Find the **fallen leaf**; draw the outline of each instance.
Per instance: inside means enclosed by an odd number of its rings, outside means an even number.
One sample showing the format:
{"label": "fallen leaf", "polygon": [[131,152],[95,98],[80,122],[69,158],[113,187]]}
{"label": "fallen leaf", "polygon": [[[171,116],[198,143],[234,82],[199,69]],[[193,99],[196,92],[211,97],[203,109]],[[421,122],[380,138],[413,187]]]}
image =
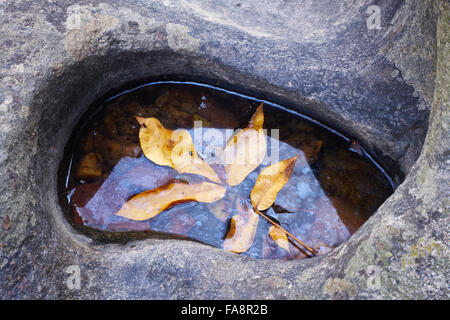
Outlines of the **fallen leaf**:
{"label": "fallen leaf", "polygon": [[246,252],[251,246],[254,240],[258,224],[259,218],[258,214],[256,214],[251,206],[246,203],[245,202],[243,206],[239,198],[236,203],[236,209],[238,213],[231,218],[230,223],[230,228],[228,233],[224,241],[223,248],[226,250],[238,253]]}
{"label": "fallen leaf", "polygon": [[147,220],[178,203],[192,201],[208,203],[214,202],[223,198],[227,188],[213,183],[205,182],[194,184],[188,184],[184,182],[175,180],[165,185],[151,190],[145,191],[133,197],[124,204],[119,211],[114,214],[138,221]]}
{"label": "fallen leaf", "polygon": [[148,118],[136,117],[137,121],[141,124],[141,128],[139,132],[140,143],[145,156],[152,161],[159,165],[168,166],[175,169],[180,173],[188,173],[201,175],[216,183],[221,183],[221,181],[211,167],[199,157],[195,149],[192,138],[188,131],[183,129],[171,130],[164,128],[158,119],[154,118]]}
{"label": "fallen leaf", "polygon": [[234,186],[239,184],[254,170],[260,165],[266,154],[267,143],[266,140],[266,136],[262,128],[264,119],[262,105],[261,103],[252,117],[247,128],[239,131],[229,139],[220,157],[225,168],[227,185]]}
{"label": "fallen leaf", "polygon": [[84,155],[80,162],[77,170],[76,175],[79,179],[88,179],[97,178],[101,177],[102,173],[102,167],[101,158],[100,154],[96,153],[89,153]]}
{"label": "fallen leaf", "polygon": [[87,153],[95,151],[96,147],[96,139],[95,130],[91,130],[87,136],[82,140],[81,150],[83,153]]}
{"label": "fallen leaf", "polygon": [[314,163],[318,158],[323,144],[323,140],[312,140],[305,143],[301,146],[301,150],[304,152],[306,160],[310,163]]}
{"label": "fallen leaf", "polygon": [[264,118],[263,107],[263,103],[261,103],[257,108],[250,121],[248,127],[257,130],[259,130],[263,128]]}
{"label": "fallen leaf", "polygon": [[275,200],[278,193],[289,180],[295,165],[298,156],[284,160],[264,168],[260,174],[251,192],[251,200],[253,205],[257,210],[261,211],[265,210],[271,206]]}
{"label": "fallen leaf", "polygon": [[269,234],[272,239],[282,248],[284,249],[288,252],[290,252],[289,247],[289,242],[286,234],[283,230],[276,226],[271,226],[269,230]]}
{"label": "fallen leaf", "polygon": [[361,156],[363,156],[363,151],[362,147],[357,140],[352,140],[350,145],[349,150],[354,152],[360,155]]}
{"label": "fallen leaf", "polygon": [[100,187],[102,183],[83,183],[85,184],[81,184],[74,189],[71,194],[70,198],[70,202],[72,206],[77,207],[82,207],[86,205],[89,201],[96,193]]}
{"label": "fallen leaf", "polygon": [[124,137],[108,138],[101,140],[100,151],[105,161],[109,166],[113,166],[120,161],[123,157],[131,157],[136,158],[140,157],[141,153],[141,148],[137,142],[132,139],[128,136]]}

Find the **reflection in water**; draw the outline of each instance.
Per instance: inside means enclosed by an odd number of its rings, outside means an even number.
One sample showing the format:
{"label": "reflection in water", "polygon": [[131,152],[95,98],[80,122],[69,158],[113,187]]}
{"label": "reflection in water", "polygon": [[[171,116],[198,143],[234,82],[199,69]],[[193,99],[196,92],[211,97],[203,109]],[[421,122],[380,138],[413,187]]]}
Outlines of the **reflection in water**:
{"label": "reflection in water", "polygon": [[[130,197],[144,191],[156,188],[176,178],[192,182],[202,180],[202,177],[179,173],[168,167],[158,166],[143,156],[139,147],[138,134],[139,127],[134,116],[157,117],[168,128],[184,127],[189,129],[198,152],[208,162],[213,163],[217,153],[223,147],[235,128],[246,126],[249,116],[255,108],[256,102],[238,97],[232,97],[203,88],[175,85],[161,85],[142,88],[108,103],[96,117],[87,123],[75,145],[72,156],[74,165],[69,172],[67,191],[69,202],[72,207],[75,224],[110,231],[154,231],[174,234],[193,239],[221,248],[229,227],[230,219],[236,212],[236,198],[249,199],[251,191],[261,170],[271,163],[299,155],[291,178],[278,194],[274,205],[265,212],[294,235],[317,250],[321,254],[328,252],[349,238],[377,208],[392,191],[387,180],[376,168],[360,154],[348,150],[348,143],[323,129],[309,124],[302,120],[282,111],[266,106],[264,127],[268,129],[267,154],[263,163],[238,186],[230,187],[224,199],[211,204],[190,202],[177,205],[146,221],[135,221],[114,215]],[[308,256],[294,243],[290,243],[289,251],[277,245],[269,235],[270,223],[260,217],[255,239],[250,249],[242,254],[253,257],[267,259],[298,259]],[[79,166],[84,161],[90,165]]]}

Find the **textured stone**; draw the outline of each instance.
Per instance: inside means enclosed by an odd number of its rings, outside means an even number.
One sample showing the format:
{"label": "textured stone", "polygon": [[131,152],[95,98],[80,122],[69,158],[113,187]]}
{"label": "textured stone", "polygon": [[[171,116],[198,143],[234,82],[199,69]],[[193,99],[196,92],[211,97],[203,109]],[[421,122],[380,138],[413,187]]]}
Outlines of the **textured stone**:
{"label": "textured stone", "polygon": [[[0,298],[264,298],[313,299],[448,298],[448,260],[449,166],[450,6],[448,2],[427,0],[379,1],[382,17],[380,30],[368,30],[366,9],[373,1],[305,1],[261,0],[239,4],[223,0],[99,1],[57,1],[5,0],[0,2],[0,204],[0,219],[9,219],[8,228],[0,228]],[[391,165],[398,162],[406,178],[396,191],[349,241],[325,256],[301,261],[276,262],[255,260],[189,241],[160,239],[137,240],[126,243],[98,243],[74,231],[63,215],[57,199],[57,171],[64,147],[76,122],[91,103],[111,90],[136,81],[159,78],[164,75],[174,75],[191,80],[205,80],[282,103],[356,137]],[[66,285],[66,267],[79,264],[81,271],[81,290],[70,290]],[[370,283],[378,273],[380,286]]]}

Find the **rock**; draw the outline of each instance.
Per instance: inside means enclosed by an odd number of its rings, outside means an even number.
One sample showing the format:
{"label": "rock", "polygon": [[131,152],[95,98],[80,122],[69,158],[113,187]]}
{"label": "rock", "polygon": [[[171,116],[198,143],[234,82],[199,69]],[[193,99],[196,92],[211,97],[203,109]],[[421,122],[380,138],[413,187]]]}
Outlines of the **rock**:
{"label": "rock", "polygon": [[[5,0],[0,3],[2,36],[0,51],[0,214],[10,216],[11,226],[0,232],[0,299],[36,298],[55,299],[87,298],[92,299],[161,298],[189,299],[326,299],[448,299],[448,229],[450,110],[449,106],[450,60],[450,5],[446,0],[383,1],[381,29],[367,29],[366,2],[347,0],[338,6],[335,1],[307,2],[255,1],[235,6],[233,2],[218,0],[167,1],[159,2],[119,0],[98,2]],[[390,165],[398,162],[406,178],[396,191],[349,240],[325,256],[288,262],[251,259],[190,241],[152,238],[124,243],[96,243],[71,227],[63,215],[58,201],[57,172],[67,140],[82,113],[98,98],[129,83],[170,74],[189,80],[208,80],[223,87],[270,98],[348,134],[382,158]],[[66,267],[78,264],[81,272],[81,288],[68,289]],[[181,217],[177,224],[182,228],[191,226],[190,219]],[[375,274],[380,281],[372,281]]]}

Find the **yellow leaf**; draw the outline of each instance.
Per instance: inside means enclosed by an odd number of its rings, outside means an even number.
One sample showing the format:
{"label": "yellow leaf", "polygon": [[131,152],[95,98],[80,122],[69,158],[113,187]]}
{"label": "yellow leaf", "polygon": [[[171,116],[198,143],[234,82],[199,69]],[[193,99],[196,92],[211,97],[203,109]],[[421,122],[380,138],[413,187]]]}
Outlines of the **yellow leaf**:
{"label": "yellow leaf", "polygon": [[264,118],[263,107],[263,103],[261,103],[256,110],[251,119],[248,126],[250,128],[252,128],[256,130],[259,130],[263,128]]}
{"label": "yellow leaf", "polygon": [[271,206],[275,200],[278,193],[289,180],[296,163],[298,156],[284,160],[264,168],[260,174],[251,193],[251,200],[254,207],[260,211],[265,210]]}
{"label": "yellow leaf", "polygon": [[133,197],[125,203],[119,211],[114,214],[137,221],[147,220],[178,203],[193,201],[211,203],[219,200],[223,198],[227,188],[213,183],[205,182],[194,184],[189,184],[179,181],[173,181],[165,185],[152,190],[145,191]]}
{"label": "yellow leaf", "polygon": [[289,242],[286,233],[280,228],[276,226],[271,226],[269,230],[269,234],[272,239],[282,248],[289,252],[290,252],[289,247]]}
{"label": "yellow leaf", "polygon": [[194,147],[192,138],[188,131],[183,129],[171,130],[164,128],[158,119],[154,118],[148,118],[136,117],[137,121],[141,124],[141,128],[139,134],[140,143],[144,154],[147,158],[159,165],[169,166],[181,173],[188,173],[201,175],[216,183],[221,183],[221,181],[211,167],[199,157]]}
{"label": "yellow leaf", "polygon": [[223,248],[226,250],[238,253],[246,252],[251,246],[254,240],[258,224],[259,218],[258,214],[254,212],[252,207],[247,205],[248,204],[241,205],[241,201],[238,199],[236,206],[238,213],[231,218],[230,223],[230,228],[228,233],[224,241]]}
{"label": "yellow leaf", "polygon": [[261,104],[253,115],[248,127],[236,133],[227,143],[221,156],[221,161],[224,166],[227,178],[226,179],[227,184],[231,186],[235,186],[239,184],[254,170],[260,165],[266,154],[267,143],[266,142],[266,136],[262,128],[264,118],[262,104]]}

